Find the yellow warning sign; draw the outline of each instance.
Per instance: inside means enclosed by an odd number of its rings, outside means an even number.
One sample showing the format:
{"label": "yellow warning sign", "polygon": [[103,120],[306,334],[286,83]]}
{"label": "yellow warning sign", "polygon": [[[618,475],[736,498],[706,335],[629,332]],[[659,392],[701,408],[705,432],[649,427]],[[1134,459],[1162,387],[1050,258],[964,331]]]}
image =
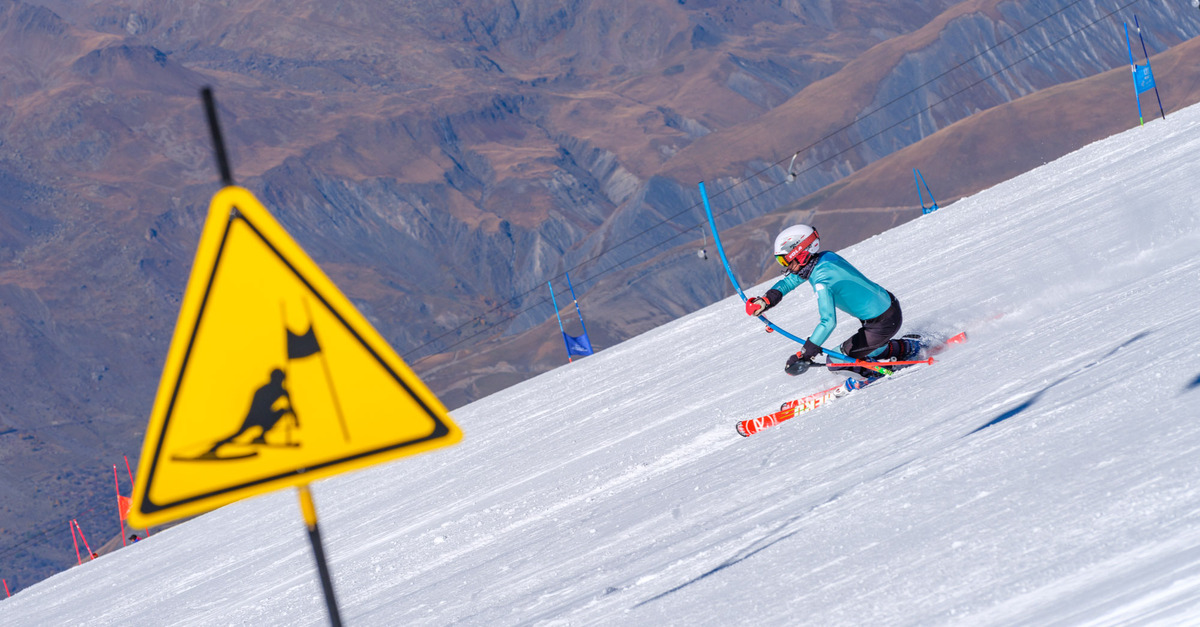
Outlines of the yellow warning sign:
{"label": "yellow warning sign", "polygon": [[442,405],[344,295],[247,190],[230,185],[213,196],[147,430],[129,518],[134,526],[151,526],[207,511],[240,499],[452,444],[462,436]]}

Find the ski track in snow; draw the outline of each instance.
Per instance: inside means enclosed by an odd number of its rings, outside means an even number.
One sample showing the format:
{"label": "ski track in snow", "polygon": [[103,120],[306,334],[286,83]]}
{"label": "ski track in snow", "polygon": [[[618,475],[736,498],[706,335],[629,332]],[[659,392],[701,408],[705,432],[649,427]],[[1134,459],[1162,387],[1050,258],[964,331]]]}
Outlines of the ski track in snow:
{"label": "ski track in snow", "polygon": [[[794,378],[782,374],[783,361],[796,346],[747,319],[735,297],[453,412],[466,437],[455,447],[319,482],[313,488],[343,617],[350,625],[671,625],[786,624],[842,625],[1179,624],[1200,622],[1200,312],[1200,190],[1193,171],[1200,158],[1200,108],[1193,107],[1113,137],[842,251],[859,268],[899,296],[906,315],[905,329],[947,334],[967,329],[971,339],[923,365],[746,439],[736,435],[732,425],[838,381],[825,371]],[[295,496],[285,491],[232,505],[29,587],[0,604],[0,624],[324,624],[325,609]],[[802,287],[771,312],[774,322],[802,337],[816,322],[815,298]],[[855,322],[841,319],[835,341],[851,333]]]}

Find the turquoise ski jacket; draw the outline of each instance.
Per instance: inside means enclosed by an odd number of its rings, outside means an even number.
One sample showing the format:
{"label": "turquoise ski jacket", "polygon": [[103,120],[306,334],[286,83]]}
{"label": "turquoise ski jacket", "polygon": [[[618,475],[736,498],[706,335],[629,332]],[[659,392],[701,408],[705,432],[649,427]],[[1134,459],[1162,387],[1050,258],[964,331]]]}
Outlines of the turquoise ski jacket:
{"label": "turquoise ski jacket", "polygon": [[[818,298],[820,321],[808,339],[818,345],[822,345],[837,326],[837,309],[861,320],[870,320],[883,314],[890,307],[891,297],[888,291],[868,279],[847,261],[835,253],[826,251],[820,253],[807,282],[811,284]],[[782,295],[789,293],[805,281],[795,274],[789,273],[771,287]]]}

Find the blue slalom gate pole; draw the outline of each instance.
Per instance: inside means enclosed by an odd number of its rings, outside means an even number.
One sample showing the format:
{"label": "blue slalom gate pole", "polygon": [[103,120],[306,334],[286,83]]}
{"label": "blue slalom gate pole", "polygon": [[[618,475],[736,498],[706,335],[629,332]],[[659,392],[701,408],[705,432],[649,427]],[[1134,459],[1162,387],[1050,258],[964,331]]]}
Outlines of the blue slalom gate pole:
{"label": "blue slalom gate pole", "polygon": [[[743,302],[748,299],[745,295],[731,269],[718,232],[715,223],[706,191],[704,182],[700,182],[699,187],[705,210],[706,218],[714,235],[714,239],[718,252],[728,276]],[[759,317],[769,325],[771,324],[763,317]]]}
{"label": "blue slalom gate pole", "polygon": [[1138,92],[1136,74],[1137,71],[1133,56],[1128,32],[1127,23],[1123,23],[1123,25],[1127,42],[1127,49],[1129,52],[1129,58],[1134,79],[1135,93],[1135,98],[1137,102],[1137,106],[1139,121],[1140,125],[1144,125],[1144,120],[1140,104],[1140,92]]}
{"label": "blue slalom gate pole", "polygon": [[[565,273],[569,288],[583,331],[583,335],[587,337],[587,333],[583,318],[569,277],[569,273]],[[560,321],[560,328],[561,326],[561,319]]]}
{"label": "blue slalom gate pole", "polygon": [[915,168],[913,169],[914,177],[914,182],[916,186],[918,193],[919,201],[923,214],[926,213],[926,209],[924,203],[920,185],[917,174],[917,169]]}
{"label": "blue slalom gate pole", "polygon": [[[699,186],[708,223],[713,234],[717,250],[728,276],[735,289],[745,303],[747,298],[733,273],[722,244],[714,219],[704,183],[700,181]],[[770,329],[781,334],[781,335],[798,343],[803,344],[805,340],[794,335],[777,326],[761,314],[758,318]],[[856,361],[855,359],[827,349],[821,349],[830,358],[842,361]]]}
{"label": "blue slalom gate pole", "polygon": [[[916,184],[923,215],[924,214],[935,212],[939,208],[930,189],[919,170],[914,167],[914,179]],[[927,208],[925,207],[921,190],[922,183],[924,186],[926,191],[931,199],[931,207]]]}
{"label": "blue slalom gate pole", "polygon": [[[1136,28],[1146,61],[1148,71],[1152,74],[1149,57],[1142,36],[1139,23],[1136,14],[1135,17],[1135,28]],[[1160,108],[1160,114],[1165,121],[1165,112],[1162,105],[1161,100],[1157,86],[1155,82],[1154,88],[1156,99]]]}
{"label": "blue slalom gate pole", "polygon": [[552,283],[548,280],[548,285],[551,293],[552,301],[558,321],[560,327],[560,331],[563,336],[565,347],[567,351],[569,364],[573,362],[569,346],[566,342],[566,336],[557,305]]}

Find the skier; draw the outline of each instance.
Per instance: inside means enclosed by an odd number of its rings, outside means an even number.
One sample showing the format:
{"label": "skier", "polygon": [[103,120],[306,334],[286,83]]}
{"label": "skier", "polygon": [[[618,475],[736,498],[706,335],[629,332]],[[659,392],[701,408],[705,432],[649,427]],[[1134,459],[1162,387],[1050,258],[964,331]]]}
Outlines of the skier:
{"label": "skier", "polygon": [[[214,444],[208,452],[214,455],[220,447],[233,441],[257,426],[259,430],[249,444],[266,444],[265,435],[285,416],[290,415],[298,428],[299,426],[298,418],[292,408],[290,394],[284,385],[285,373],[277,368],[272,370],[269,382],[260,387],[253,395],[250,407],[238,431]],[[286,405],[281,408],[274,408],[279,399],[286,401]]]}
{"label": "skier", "polygon": [[[799,224],[787,228],[777,236],[774,246],[775,258],[784,269],[785,276],[761,297],[752,297],[745,302],[747,315],[759,316],[780,302],[784,296],[806,281],[811,284],[818,298],[820,321],[805,342],[802,350],[788,358],[784,371],[791,375],[798,375],[812,365],[812,358],[823,351],[821,346],[836,328],[838,309],[861,320],[861,328],[841,345],[841,352],[855,359],[883,360],[887,359],[906,360],[916,356],[921,348],[918,340],[907,338],[892,340],[902,325],[902,313],[899,303],[893,294],[867,278],[842,257],[833,252],[819,252],[820,243],[818,231],[809,225]],[[845,370],[860,376],[847,378],[845,386],[848,391],[858,389],[881,377],[880,373],[867,368],[829,365],[829,370]]]}

